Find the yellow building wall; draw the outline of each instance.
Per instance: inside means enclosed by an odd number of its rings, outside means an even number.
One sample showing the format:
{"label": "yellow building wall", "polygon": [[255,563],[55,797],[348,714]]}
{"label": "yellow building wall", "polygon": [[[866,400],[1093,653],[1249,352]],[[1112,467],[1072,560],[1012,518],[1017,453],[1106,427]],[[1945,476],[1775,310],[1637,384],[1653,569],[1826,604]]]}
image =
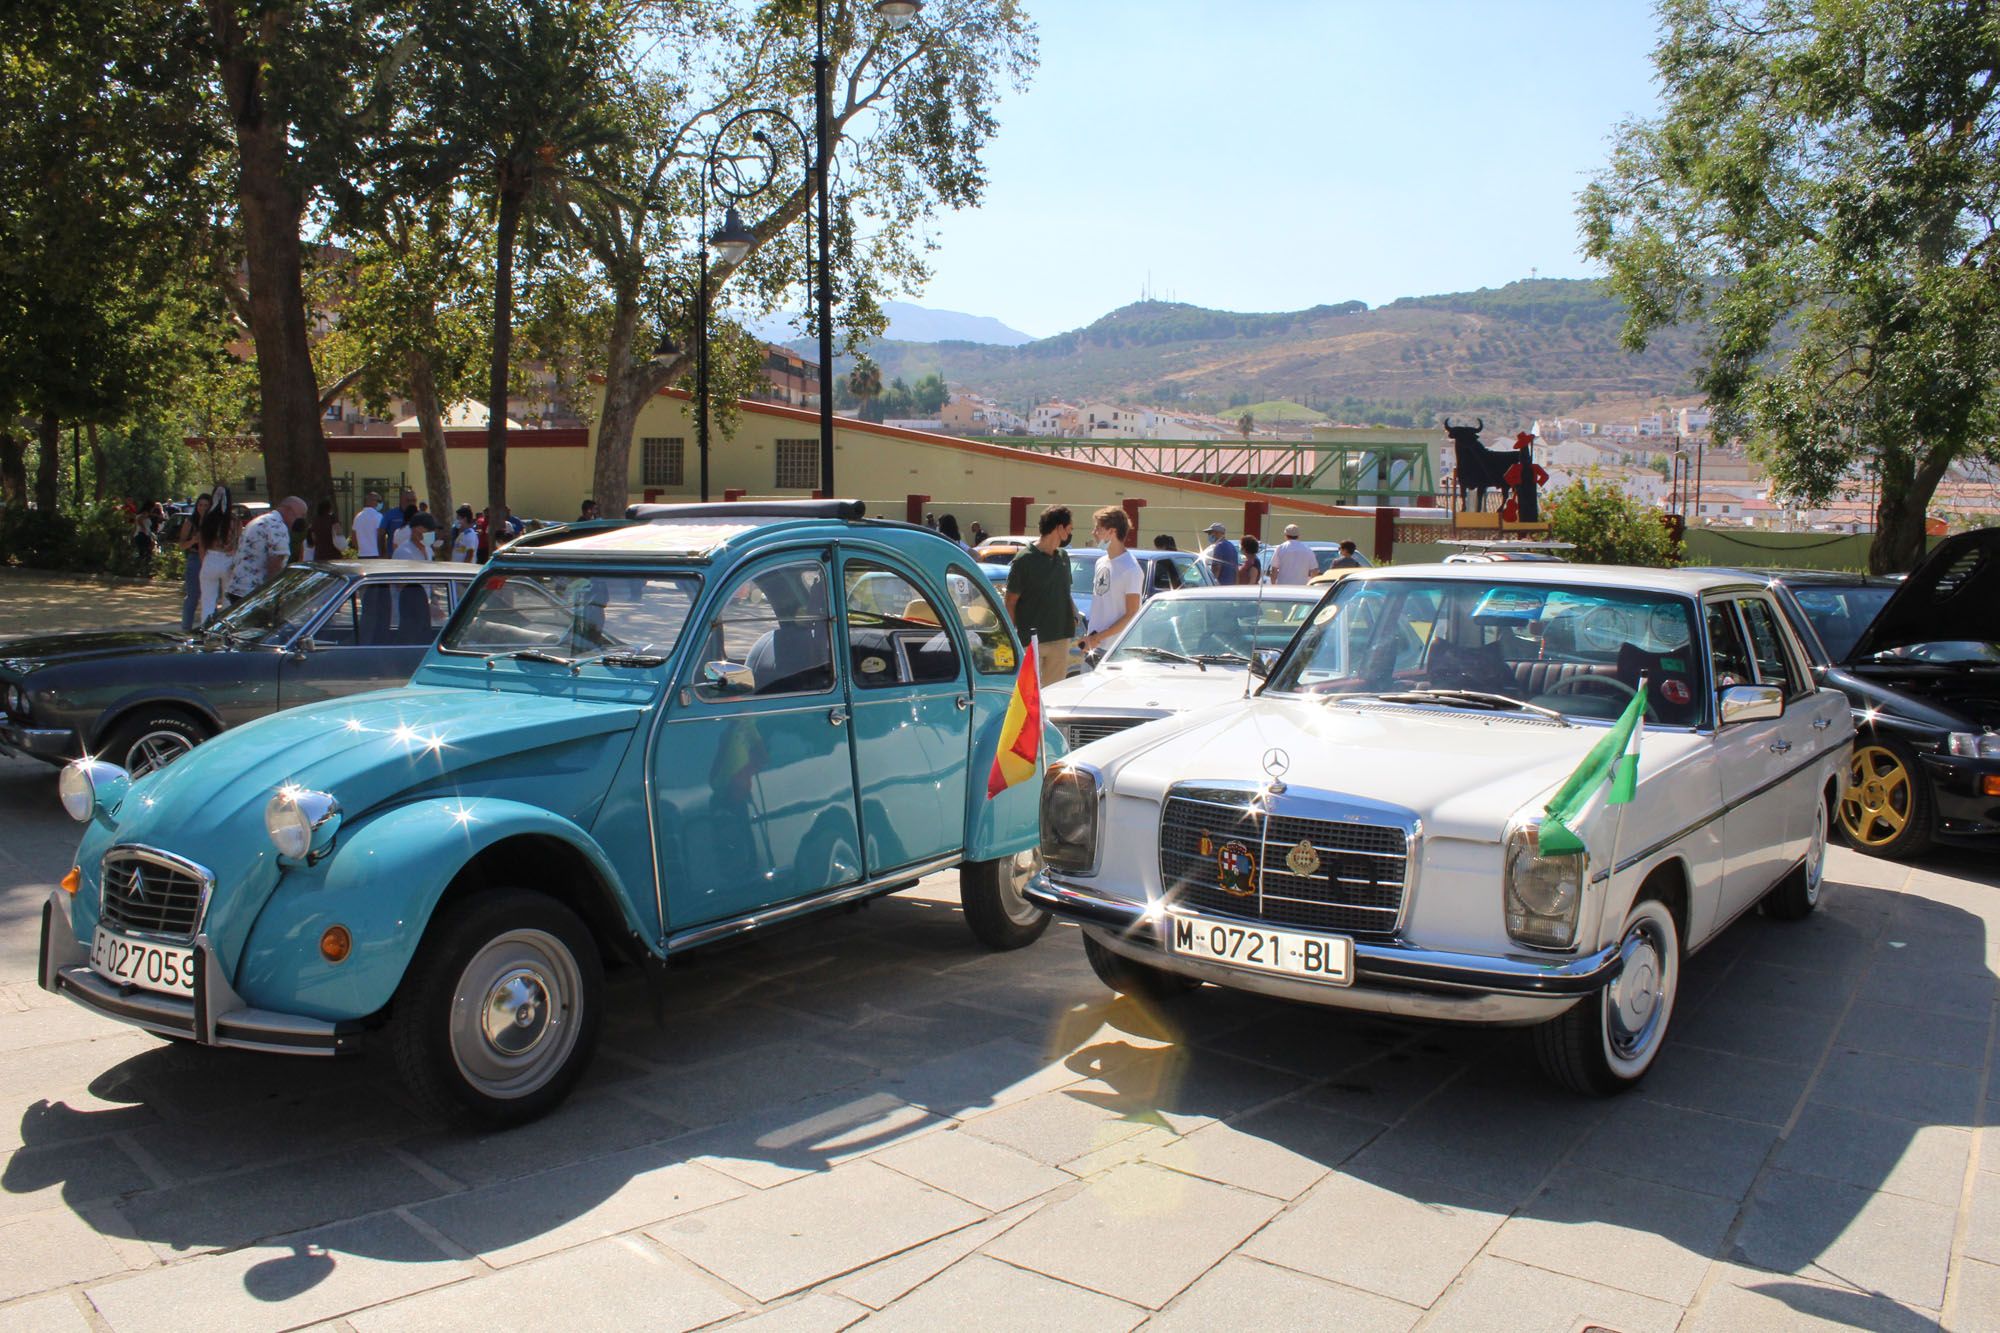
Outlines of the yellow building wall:
{"label": "yellow building wall", "polygon": [[[963,531],[976,519],[995,535],[1007,532],[1011,496],[1033,496],[1028,527],[1047,504],[1068,504],[1084,528],[1091,510],[1135,498],[1146,501],[1140,516],[1141,542],[1148,545],[1156,532],[1172,533],[1181,549],[1195,549],[1208,522],[1222,521],[1233,536],[1242,532],[1245,499],[1266,499],[1271,506],[1262,526],[1266,536],[1279,539],[1287,522],[1297,522],[1305,539],[1354,541],[1366,552],[1373,548],[1373,514],[1328,514],[1325,506],[1082,465],[984,443],[887,436],[835,419],[835,476],[840,496],[863,499],[872,515],[902,520],[908,494],[929,494],[928,512],[955,515]],[[710,499],[720,500],[726,490],[739,489],[751,497],[806,498],[810,490],[776,488],[776,442],[781,439],[818,439],[817,421],[745,406],[739,410],[732,436],[712,438]],[[631,502],[642,502],[643,438],[681,438],[684,442],[684,485],[654,488],[657,502],[699,499],[699,464],[689,403],[662,395],[641,410],[635,427],[628,475]]]}

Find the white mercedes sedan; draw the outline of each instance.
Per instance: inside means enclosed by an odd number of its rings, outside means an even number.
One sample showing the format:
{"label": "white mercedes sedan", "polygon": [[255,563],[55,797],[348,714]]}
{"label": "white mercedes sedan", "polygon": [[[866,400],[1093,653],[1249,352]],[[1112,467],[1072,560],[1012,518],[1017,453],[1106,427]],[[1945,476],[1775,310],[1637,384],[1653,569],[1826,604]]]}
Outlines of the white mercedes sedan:
{"label": "white mercedes sedan", "polygon": [[1811,913],[1819,898],[1830,814],[1841,794],[1852,727],[1844,697],[1816,687],[1804,654],[1767,588],[1738,576],[1554,564],[1546,567],[1413,566],[1355,571],[1317,606],[1251,701],[1232,700],[1102,739],[1050,766],[1042,797],[1042,872],[1028,890],[1032,901],[1081,925],[1096,974],[1116,991],[1161,997],[1211,983],[1341,1008],[1472,1023],[1536,1025],[1542,1063],[1563,1084],[1590,1095],[1621,1091],[1647,1073],[1671,1028],[1684,960],[1752,906],[1789,919]]}

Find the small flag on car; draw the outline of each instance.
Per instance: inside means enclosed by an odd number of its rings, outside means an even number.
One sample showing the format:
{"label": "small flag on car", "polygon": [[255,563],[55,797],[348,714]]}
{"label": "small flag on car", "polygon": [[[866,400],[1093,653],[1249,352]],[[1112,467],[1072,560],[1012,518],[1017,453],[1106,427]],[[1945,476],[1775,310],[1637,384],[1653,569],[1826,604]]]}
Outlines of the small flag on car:
{"label": "small flag on car", "polygon": [[1017,672],[1017,680],[1003,723],[988,783],[989,798],[1036,775],[1039,765],[1042,722],[1038,675],[1038,639],[1031,639]]}
{"label": "small flag on car", "polygon": [[1539,850],[1545,856],[1584,853],[1584,844],[1571,827],[1603,784],[1610,782],[1606,805],[1629,803],[1635,795],[1637,766],[1648,683],[1642,678],[1636,691],[1615,725],[1596,743],[1545,808],[1545,815],[1539,834]]}

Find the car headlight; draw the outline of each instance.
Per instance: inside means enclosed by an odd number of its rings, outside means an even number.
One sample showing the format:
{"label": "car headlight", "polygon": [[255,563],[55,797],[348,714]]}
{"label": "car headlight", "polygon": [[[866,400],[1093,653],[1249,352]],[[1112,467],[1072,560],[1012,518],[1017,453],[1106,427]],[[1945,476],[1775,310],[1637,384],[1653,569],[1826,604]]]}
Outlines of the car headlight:
{"label": "car headlight", "polygon": [[1581,853],[1545,857],[1540,854],[1538,828],[1529,826],[1515,829],[1507,839],[1505,877],[1506,928],[1510,936],[1520,942],[1545,948],[1567,948],[1574,943],[1587,867],[1587,857]]}
{"label": "car headlight", "polygon": [[1049,868],[1083,874],[1094,872],[1097,857],[1099,788],[1095,772],[1079,766],[1063,765],[1048,770],[1042,788],[1040,816],[1042,857]]}
{"label": "car headlight", "polygon": [[88,822],[97,811],[114,809],[131,779],[126,771],[115,764],[86,756],[70,762],[62,769],[59,779],[59,793],[64,810],[77,822]]}
{"label": "car headlight", "polygon": [[25,721],[29,715],[28,700],[24,690],[18,685],[10,683],[6,686],[3,699],[0,699],[0,706],[4,706],[4,711],[18,719]]}
{"label": "car headlight", "polygon": [[2000,734],[1990,733],[1951,733],[1947,739],[1947,752],[1956,757],[1985,759],[2000,758]]}
{"label": "car headlight", "polygon": [[340,819],[340,806],[330,794],[288,785],[276,791],[266,806],[265,821],[268,834],[279,855],[296,860],[313,860],[329,850]]}

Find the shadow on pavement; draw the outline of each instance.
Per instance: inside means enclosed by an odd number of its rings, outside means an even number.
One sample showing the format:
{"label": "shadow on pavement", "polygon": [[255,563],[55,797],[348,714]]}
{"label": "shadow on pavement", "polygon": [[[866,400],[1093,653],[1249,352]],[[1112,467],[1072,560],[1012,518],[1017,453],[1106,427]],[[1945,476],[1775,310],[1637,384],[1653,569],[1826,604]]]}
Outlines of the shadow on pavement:
{"label": "shadow on pavement", "polygon": [[[1771,1280],[1751,1288],[1802,1313],[1871,1327],[1900,1328],[1903,1304],[1938,1309],[1995,996],[1983,918],[1956,905],[1854,884],[1831,884],[1821,911],[1803,924],[1747,918],[1690,963],[1671,1044],[1637,1093],[1605,1102],[1576,1099],[1541,1080],[1527,1035],[1378,1021],[1209,988],[1157,1007],[1111,996],[1094,980],[1068,928],[1015,955],[979,953],[953,908],[909,896],[701,958],[668,974],[662,1028],[637,975],[615,977],[602,1050],[580,1094],[541,1123],[487,1136],[448,1133],[416,1119],[380,1059],[319,1063],[167,1045],[134,1054],[95,1078],[87,1110],[52,1099],[29,1107],[0,1189],[16,1195],[54,1188],[101,1229],[149,1244],[160,1257],[253,1244],[399,1208],[475,1255],[560,1248],[813,1174],[956,1122],[990,1142],[1083,1176],[1142,1157],[1297,1204],[1251,1240],[1249,1253],[1341,1281],[1345,1256],[1371,1244],[1407,1245],[1413,1271],[1493,1253],[1686,1304],[1712,1258],[1812,1281]],[[323,1282],[338,1259],[304,1241],[245,1276],[250,1295],[277,1302]],[[392,1261],[437,1262],[445,1255],[415,1228],[345,1228],[344,1248]],[[1590,1255],[1596,1226],[1657,1238],[1638,1279]],[[1923,1256],[1871,1253],[1857,1220],[1913,1231]],[[1415,1279],[1401,1298],[1426,1305],[1446,1289]],[[1951,864],[1951,872],[1993,883],[1992,871]]]}

